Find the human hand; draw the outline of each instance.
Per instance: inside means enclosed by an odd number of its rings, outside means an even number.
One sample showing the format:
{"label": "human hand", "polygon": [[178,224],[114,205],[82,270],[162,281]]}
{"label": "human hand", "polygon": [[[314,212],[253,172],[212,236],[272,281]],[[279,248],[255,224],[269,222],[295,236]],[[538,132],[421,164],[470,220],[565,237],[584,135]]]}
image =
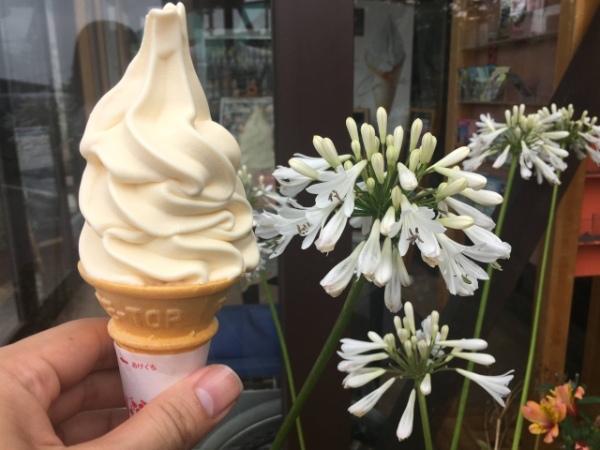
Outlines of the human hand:
{"label": "human hand", "polygon": [[72,444],[79,450],[104,448],[117,449],[189,449],[202,439],[229,411],[241,393],[242,385],[236,374],[225,366],[216,365],[202,368],[165,391],[136,414],[128,419],[112,340],[106,332],[107,319],[83,319],[64,324],[0,349],[0,432],[2,448],[19,449],[63,448]]}

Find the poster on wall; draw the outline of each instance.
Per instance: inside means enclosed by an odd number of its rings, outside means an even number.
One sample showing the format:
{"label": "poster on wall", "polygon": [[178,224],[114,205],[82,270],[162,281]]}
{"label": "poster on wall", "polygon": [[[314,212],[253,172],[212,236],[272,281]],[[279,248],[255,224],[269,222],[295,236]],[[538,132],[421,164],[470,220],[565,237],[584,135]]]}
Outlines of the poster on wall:
{"label": "poster on wall", "polygon": [[370,109],[372,119],[376,116],[376,107],[383,106],[388,112],[388,123],[394,126],[399,125],[406,127],[409,119],[411,82],[414,17],[414,7],[409,5],[388,3],[376,1],[357,1],[355,5],[354,96],[354,108],[359,109]]}
{"label": "poster on wall", "polygon": [[246,166],[248,170],[256,174],[270,173],[275,168],[274,135],[273,124],[274,120],[273,111],[273,97],[238,98],[228,97],[223,97],[221,101],[220,116],[219,121],[236,139],[240,146],[241,154],[241,164]]}

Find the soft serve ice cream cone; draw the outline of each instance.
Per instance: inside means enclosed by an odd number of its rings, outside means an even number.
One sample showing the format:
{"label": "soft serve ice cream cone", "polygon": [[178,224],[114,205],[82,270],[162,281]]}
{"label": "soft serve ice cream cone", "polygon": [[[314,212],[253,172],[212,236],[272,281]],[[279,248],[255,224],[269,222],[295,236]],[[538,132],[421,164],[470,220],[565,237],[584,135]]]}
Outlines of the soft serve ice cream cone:
{"label": "soft serve ice cream cone", "polygon": [[115,341],[124,389],[130,413],[134,413],[167,387],[205,364],[209,341],[219,328],[215,316],[224,302],[228,289],[259,262],[258,251],[252,229],[252,212],[237,174],[241,152],[234,138],[222,127],[211,120],[205,95],[193,67],[189,53],[184,6],[168,4],[162,10],[154,9],[147,15],[144,37],[139,51],[119,83],[98,102],[89,119],[80,149],[87,162],[80,190],[80,206],[86,221],[80,239],[80,272],[86,281],[95,287],[99,301],[111,316],[108,331]]}

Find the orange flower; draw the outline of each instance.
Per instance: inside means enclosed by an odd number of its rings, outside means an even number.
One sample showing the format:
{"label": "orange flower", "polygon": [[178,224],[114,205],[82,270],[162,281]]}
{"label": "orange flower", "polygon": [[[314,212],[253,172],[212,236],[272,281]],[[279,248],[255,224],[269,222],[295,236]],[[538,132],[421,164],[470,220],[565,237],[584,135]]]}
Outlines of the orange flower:
{"label": "orange flower", "polygon": [[581,441],[577,441],[575,444],[575,450],[590,450],[590,449],[587,443]]}
{"label": "orange flower", "polygon": [[575,399],[582,399],[585,393],[584,389],[580,386],[578,386],[574,393],[573,388],[573,384],[569,381],[563,385],[557,386],[554,391],[552,389],[551,394],[555,396],[557,400],[563,403],[567,406],[567,414],[573,417],[578,417],[578,412],[576,404]]}
{"label": "orange flower", "polygon": [[532,423],[529,427],[529,431],[533,434],[546,434],[543,442],[550,443],[559,435],[559,429],[558,425],[566,416],[567,406],[563,403],[553,397],[549,397],[546,399],[542,399],[539,404],[533,401],[528,401],[525,406],[521,406],[521,411],[524,417]]}

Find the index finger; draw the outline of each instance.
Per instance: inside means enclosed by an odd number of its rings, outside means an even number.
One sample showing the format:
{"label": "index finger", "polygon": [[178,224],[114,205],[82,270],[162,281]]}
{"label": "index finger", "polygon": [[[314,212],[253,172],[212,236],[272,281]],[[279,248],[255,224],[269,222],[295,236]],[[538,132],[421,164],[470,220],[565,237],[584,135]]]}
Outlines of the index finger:
{"label": "index finger", "polygon": [[92,371],[113,368],[118,366],[112,340],[107,332],[108,318],[75,320],[45,331],[6,347],[0,349],[0,365],[9,372],[14,374],[21,383],[39,398],[46,407],[57,397],[60,391],[70,387],[83,379]]}

